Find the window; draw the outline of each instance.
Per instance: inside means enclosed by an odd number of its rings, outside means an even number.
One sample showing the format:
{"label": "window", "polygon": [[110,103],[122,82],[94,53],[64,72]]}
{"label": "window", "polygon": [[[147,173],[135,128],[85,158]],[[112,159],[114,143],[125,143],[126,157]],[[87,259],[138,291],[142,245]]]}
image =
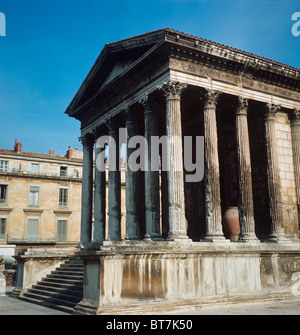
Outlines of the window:
{"label": "window", "polygon": [[8,185],[0,185],[0,205],[1,203],[3,204],[7,204],[7,195]]}
{"label": "window", "polygon": [[7,219],[5,218],[0,218],[0,240],[5,240],[6,238],[6,223]]}
{"label": "window", "polygon": [[38,217],[28,217],[27,228],[27,240],[32,241],[36,241],[38,238]]}
{"label": "window", "polygon": [[67,241],[67,219],[63,218],[59,219],[58,218],[57,225],[57,239],[59,242],[63,242]]}
{"label": "window", "polygon": [[31,206],[38,206],[39,204],[39,186],[30,186],[29,204]]}
{"label": "window", "polygon": [[31,172],[34,173],[39,173],[40,169],[40,168],[39,164],[31,163]]}
{"label": "window", "polygon": [[7,161],[0,161],[0,171],[4,172],[2,171],[8,171],[9,162]]}
{"label": "window", "polygon": [[60,170],[60,176],[67,176],[67,167],[62,167],[61,165]]}
{"label": "window", "polygon": [[64,207],[68,206],[68,188],[66,188],[60,187],[59,190],[59,206],[64,206]]}

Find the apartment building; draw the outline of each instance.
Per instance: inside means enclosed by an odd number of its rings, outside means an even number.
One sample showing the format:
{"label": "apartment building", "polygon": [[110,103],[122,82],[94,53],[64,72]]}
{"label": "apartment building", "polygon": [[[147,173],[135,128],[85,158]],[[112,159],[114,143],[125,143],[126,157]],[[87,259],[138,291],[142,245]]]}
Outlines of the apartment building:
{"label": "apartment building", "polygon": [[76,244],[80,239],[81,193],[82,161],[82,151],[69,148],[65,156],[56,155],[52,149],[46,154],[22,151],[22,144],[15,139],[14,150],[0,149],[0,244],[14,244],[18,247],[23,245],[66,244]]}

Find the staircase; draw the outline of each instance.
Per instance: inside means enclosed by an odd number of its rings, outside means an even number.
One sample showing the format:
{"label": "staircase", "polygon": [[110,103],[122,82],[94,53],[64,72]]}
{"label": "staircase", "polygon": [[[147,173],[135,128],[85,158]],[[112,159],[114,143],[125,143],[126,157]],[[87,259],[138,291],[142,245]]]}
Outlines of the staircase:
{"label": "staircase", "polygon": [[52,308],[72,314],[73,310],[77,303],[81,301],[83,294],[83,279],[84,267],[83,262],[79,257],[75,256],[53,271],[35,285],[34,285],[19,298],[20,299],[33,303],[42,305],[46,307]]}

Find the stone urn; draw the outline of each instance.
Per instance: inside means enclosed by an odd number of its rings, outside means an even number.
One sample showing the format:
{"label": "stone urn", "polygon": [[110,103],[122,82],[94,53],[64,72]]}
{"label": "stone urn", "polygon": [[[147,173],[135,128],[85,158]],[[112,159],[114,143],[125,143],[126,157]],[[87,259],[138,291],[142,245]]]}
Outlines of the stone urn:
{"label": "stone urn", "polygon": [[223,216],[223,224],[226,231],[230,236],[230,240],[232,241],[236,241],[239,237],[240,229],[239,218],[238,207],[228,207],[225,212]]}

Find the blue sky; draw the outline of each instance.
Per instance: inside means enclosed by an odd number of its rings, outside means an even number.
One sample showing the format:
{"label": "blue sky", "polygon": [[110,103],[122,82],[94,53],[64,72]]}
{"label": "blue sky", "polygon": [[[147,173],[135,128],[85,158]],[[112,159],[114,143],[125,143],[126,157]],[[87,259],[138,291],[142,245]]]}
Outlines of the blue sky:
{"label": "blue sky", "polygon": [[46,153],[53,148],[57,154],[64,155],[69,146],[79,148],[80,125],[78,121],[67,116],[64,112],[105,44],[111,42],[164,27],[171,28],[250,52],[296,67],[300,68],[300,38],[292,35],[291,30],[293,23],[291,19],[293,12],[300,12],[300,1],[270,0],[218,0],[71,0],[0,0],[0,12],[4,13],[6,18],[6,37],[0,36],[0,148],[12,149],[15,138],[23,143],[23,150]]}

